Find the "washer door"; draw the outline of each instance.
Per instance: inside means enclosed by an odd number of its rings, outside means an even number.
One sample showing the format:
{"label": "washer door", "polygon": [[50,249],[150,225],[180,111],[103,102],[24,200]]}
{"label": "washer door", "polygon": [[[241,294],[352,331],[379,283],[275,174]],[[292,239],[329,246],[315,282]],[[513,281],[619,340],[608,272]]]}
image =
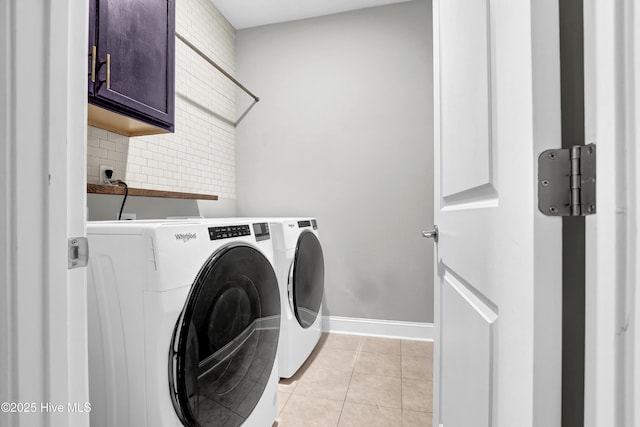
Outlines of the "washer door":
{"label": "washer door", "polygon": [[280,322],[280,305],[277,278],[269,261],[257,250],[245,245],[231,245],[213,254],[198,274],[174,331],[169,364],[169,378],[174,406],[182,423],[187,426],[239,426],[247,419],[260,399],[270,376],[276,356]]}
{"label": "washer door", "polygon": [[294,313],[300,325],[304,328],[309,328],[315,321],[319,313],[324,291],[324,261],[322,249],[319,241],[313,232],[306,230],[299,236],[297,244],[290,277],[291,301]]}

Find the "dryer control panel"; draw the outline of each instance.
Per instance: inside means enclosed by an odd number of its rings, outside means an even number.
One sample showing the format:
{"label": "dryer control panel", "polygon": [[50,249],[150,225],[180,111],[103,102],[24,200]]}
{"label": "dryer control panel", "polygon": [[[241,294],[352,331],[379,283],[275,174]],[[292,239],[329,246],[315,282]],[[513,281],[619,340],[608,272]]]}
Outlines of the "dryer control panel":
{"label": "dryer control panel", "polygon": [[249,225],[236,225],[232,226],[227,226],[209,227],[209,235],[211,240],[218,240],[223,239],[243,236],[247,236],[251,235],[251,233]]}
{"label": "dryer control panel", "polygon": [[298,221],[298,227],[301,228],[312,227],[315,231],[318,227],[317,226],[317,221],[314,219],[310,220],[304,220]]}

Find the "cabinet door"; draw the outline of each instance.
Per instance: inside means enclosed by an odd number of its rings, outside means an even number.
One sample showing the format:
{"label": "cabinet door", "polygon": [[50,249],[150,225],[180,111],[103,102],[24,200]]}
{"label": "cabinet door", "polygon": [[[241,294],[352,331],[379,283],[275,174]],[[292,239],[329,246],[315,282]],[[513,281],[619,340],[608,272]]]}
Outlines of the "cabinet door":
{"label": "cabinet door", "polygon": [[[95,86],[95,98],[91,101],[98,105],[150,122],[164,124],[164,128],[173,130],[174,96],[175,0],[98,0],[96,28],[97,50],[100,63],[99,80]],[[109,85],[107,85],[107,72],[109,72]],[[107,55],[111,57],[107,65]]]}
{"label": "cabinet door", "polygon": [[[96,47],[96,0],[89,0],[89,36],[88,59],[88,92],[90,96],[94,96],[95,81],[97,80],[95,72],[97,71],[97,57],[92,56],[97,55],[97,51],[93,52]],[[91,73],[93,69],[94,73]]]}

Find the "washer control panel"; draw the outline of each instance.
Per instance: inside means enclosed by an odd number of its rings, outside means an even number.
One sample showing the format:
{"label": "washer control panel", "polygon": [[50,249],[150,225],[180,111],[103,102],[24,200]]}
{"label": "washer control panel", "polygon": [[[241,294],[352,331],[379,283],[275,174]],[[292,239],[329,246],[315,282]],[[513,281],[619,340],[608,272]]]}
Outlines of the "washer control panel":
{"label": "washer control panel", "polygon": [[260,241],[267,240],[270,238],[269,226],[268,223],[255,223],[254,225],[253,223],[254,232],[256,239],[256,241]]}
{"label": "washer control panel", "polygon": [[236,225],[232,226],[227,226],[209,227],[209,235],[211,240],[218,240],[223,239],[243,236],[247,236],[251,235],[251,233],[249,225]]}

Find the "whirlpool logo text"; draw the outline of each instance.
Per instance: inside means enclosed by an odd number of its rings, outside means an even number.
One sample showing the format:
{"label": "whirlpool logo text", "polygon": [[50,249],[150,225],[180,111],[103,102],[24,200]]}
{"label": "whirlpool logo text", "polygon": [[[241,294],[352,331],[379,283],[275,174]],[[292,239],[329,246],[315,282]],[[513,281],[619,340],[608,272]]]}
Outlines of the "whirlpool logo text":
{"label": "whirlpool logo text", "polygon": [[196,239],[197,237],[196,233],[176,233],[175,236],[176,240],[180,240],[184,243],[188,242],[189,240]]}

